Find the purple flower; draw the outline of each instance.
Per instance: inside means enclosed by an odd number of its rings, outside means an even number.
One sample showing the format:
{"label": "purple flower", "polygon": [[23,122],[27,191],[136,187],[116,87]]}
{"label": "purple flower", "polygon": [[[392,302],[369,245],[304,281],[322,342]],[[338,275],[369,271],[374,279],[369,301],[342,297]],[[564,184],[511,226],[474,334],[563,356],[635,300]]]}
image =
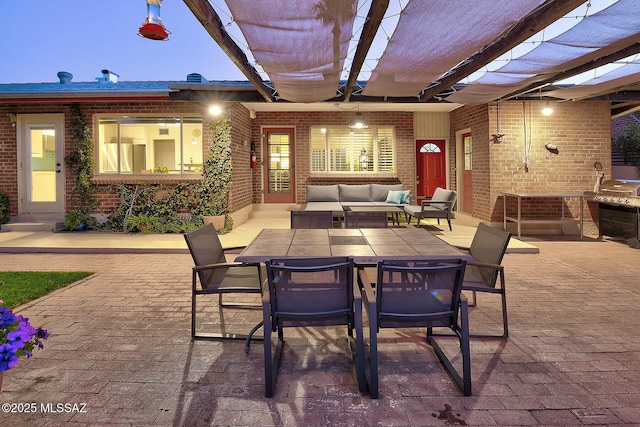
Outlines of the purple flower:
{"label": "purple flower", "polygon": [[5,371],[13,367],[18,363],[18,358],[16,354],[16,349],[9,344],[2,344],[0,347],[0,371]]}
{"label": "purple flower", "polygon": [[4,307],[0,307],[0,328],[5,328],[9,326],[16,322],[17,318],[17,317],[13,315],[12,311]]}
{"label": "purple flower", "polygon": [[[36,335],[38,339],[43,339],[45,340],[49,338],[49,334],[48,331],[39,327],[37,330]],[[42,345],[41,343],[38,344]]]}
{"label": "purple flower", "polygon": [[0,372],[8,370],[17,364],[20,358],[24,355],[28,357],[32,357],[32,351],[36,346],[40,349],[44,347],[42,340],[46,340],[49,336],[48,331],[42,328],[34,328],[29,322],[28,318],[18,315],[14,315],[12,311],[4,306],[0,305]]}

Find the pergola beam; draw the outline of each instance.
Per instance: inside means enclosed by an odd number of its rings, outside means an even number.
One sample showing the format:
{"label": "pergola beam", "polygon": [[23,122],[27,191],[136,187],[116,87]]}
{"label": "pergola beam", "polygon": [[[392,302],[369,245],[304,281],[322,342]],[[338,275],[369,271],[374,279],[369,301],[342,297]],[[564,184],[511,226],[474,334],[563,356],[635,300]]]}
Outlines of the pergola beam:
{"label": "pergola beam", "polygon": [[354,87],[365,60],[367,54],[370,49],[376,34],[389,5],[389,0],[373,0],[361,32],[360,37],[352,63],[349,76],[344,91],[344,102],[348,102],[351,96]]}
{"label": "pergola beam", "polygon": [[550,84],[582,73],[593,69],[616,61],[638,53],[640,53],[640,43],[634,42],[633,44],[613,53],[587,62],[568,70],[563,71],[545,79],[534,83],[502,97],[500,100],[505,100],[516,97],[539,90]]}
{"label": "pergola beam", "polygon": [[207,0],[183,0],[184,2],[209,34],[246,77],[267,102],[274,102],[264,81],[253,66],[249,62],[245,54],[224,29],[221,19]]}
{"label": "pergola beam", "polygon": [[585,2],[585,0],[548,0],[535,11],[524,18],[504,35],[465,61],[458,67],[441,79],[428,87],[420,97],[421,102],[427,101],[489,63],[511,49],[518,45]]}

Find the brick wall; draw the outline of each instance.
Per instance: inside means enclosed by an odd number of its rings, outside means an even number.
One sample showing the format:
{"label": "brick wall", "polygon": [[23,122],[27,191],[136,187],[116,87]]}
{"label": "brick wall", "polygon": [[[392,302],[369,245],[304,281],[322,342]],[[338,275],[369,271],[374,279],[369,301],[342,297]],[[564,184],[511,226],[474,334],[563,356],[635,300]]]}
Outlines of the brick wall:
{"label": "brick wall", "polygon": [[[601,161],[605,175],[611,177],[611,129],[609,105],[606,101],[589,101],[554,103],[554,113],[550,116],[543,116],[540,112],[544,102],[510,101],[499,103],[499,132],[505,134],[502,143],[490,143],[489,136],[498,132],[498,105],[463,107],[452,112],[451,126],[452,136],[459,129],[471,128],[473,137],[473,160],[474,216],[485,221],[500,222],[503,218],[503,202],[500,193],[504,191],[538,193],[582,193],[593,188],[595,181],[594,162]],[[523,211],[535,218],[559,215],[561,205],[551,200],[531,199],[524,202]],[[579,213],[578,201],[571,198],[566,207],[571,216],[577,217]],[[585,220],[597,219],[597,207],[590,204],[585,211]],[[559,151],[557,155],[544,148],[547,143],[555,144]],[[527,171],[525,167],[526,139],[529,159]],[[481,123],[482,108],[486,116],[487,127]]]}
{"label": "brick wall", "polygon": [[[256,119],[252,121],[251,139],[255,142],[259,166],[262,159],[262,138],[260,132],[262,126],[271,127],[286,127],[295,128],[295,155],[296,203],[304,203],[307,184],[360,183],[366,182],[371,183],[403,183],[407,189],[412,189],[415,178],[413,123],[413,113],[407,112],[368,112],[363,114],[369,121],[370,126],[394,126],[396,142],[396,169],[394,173],[368,176],[345,174],[310,174],[310,127],[318,125],[328,126],[335,125],[346,126],[354,115],[353,111],[348,112],[256,112]],[[262,183],[261,168],[254,169],[254,194],[253,203],[262,203]]]}
{"label": "brick wall", "polygon": [[[7,114],[63,113],[65,117],[65,126],[68,130],[71,117],[70,102],[59,103],[55,102],[39,103],[0,104],[0,163],[3,167],[0,171],[0,187],[9,195],[12,214],[18,214],[17,128],[12,126]],[[80,103],[81,112],[86,121],[93,127],[95,114],[201,114],[203,119],[203,148],[205,157],[209,150],[213,135],[208,125],[214,118],[207,113],[207,106],[195,103],[145,100],[146,101],[117,102],[105,101]],[[251,182],[251,175],[249,167],[249,144],[250,126],[248,110],[239,104],[229,104],[226,111],[231,120],[232,130],[233,181],[232,196],[230,200],[230,210],[234,211],[250,204],[252,199]],[[108,213],[120,203],[117,195],[107,191],[110,186],[122,183],[140,183],[141,177],[131,178],[127,176],[116,176],[102,177],[98,176],[94,180],[98,187],[99,192],[97,196],[101,212]],[[170,188],[178,182],[200,180],[199,176],[172,175],[155,175],[143,178],[145,182],[161,182],[165,188]],[[71,196],[75,178],[72,171],[66,169],[66,198],[65,203],[67,212],[72,209]],[[65,155],[71,150],[71,133],[65,130]]]}

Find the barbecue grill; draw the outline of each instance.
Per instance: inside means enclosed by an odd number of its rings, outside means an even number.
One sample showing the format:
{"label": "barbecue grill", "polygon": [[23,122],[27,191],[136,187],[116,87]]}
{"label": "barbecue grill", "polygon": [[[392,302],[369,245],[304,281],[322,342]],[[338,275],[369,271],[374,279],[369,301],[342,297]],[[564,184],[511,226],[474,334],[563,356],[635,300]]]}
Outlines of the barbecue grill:
{"label": "barbecue grill", "polygon": [[587,199],[599,203],[599,231],[600,237],[605,235],[611,237],[625,239],[629,247],[640,248],[640,238],[639,234],[640,224],[640,180],[606,180],[600,184],[597,192],[586,192]]}

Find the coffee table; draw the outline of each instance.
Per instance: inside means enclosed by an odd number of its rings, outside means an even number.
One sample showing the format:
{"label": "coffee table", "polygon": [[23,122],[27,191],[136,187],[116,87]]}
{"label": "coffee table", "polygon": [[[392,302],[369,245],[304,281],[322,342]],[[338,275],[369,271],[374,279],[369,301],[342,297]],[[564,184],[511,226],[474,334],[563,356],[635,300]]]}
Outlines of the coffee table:
{"label": "coffee table", "polygon": [[399,213],[404,212],[402,208],[393,205],[387,206],[377,205],[375,206],[345,206],[343,210],[349,210],[353,212],[381,212],[390,213],[392,218],[392,222],[394,226],[400,226],[400,222]]}

